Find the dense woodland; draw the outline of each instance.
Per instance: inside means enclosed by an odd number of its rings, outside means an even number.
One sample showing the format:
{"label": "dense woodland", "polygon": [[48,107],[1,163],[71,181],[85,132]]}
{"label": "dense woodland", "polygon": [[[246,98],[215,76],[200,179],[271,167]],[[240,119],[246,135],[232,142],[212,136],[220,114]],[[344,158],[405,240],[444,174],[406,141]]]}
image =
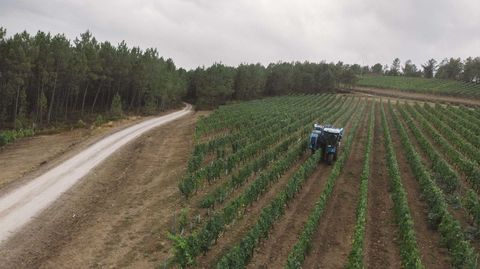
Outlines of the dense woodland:
{"label": "dense woodland", "polygon": [[71,42],[64,34],[54,35],[39,31],[34,35],[24,32],[7,36],[6,29],[0,27],[0,129],[42,128],[61,123],[75,123],[81,120],[93,119],[98,115],[117,117],[124,112],[139,114],[153,114],[165,109],[180,105],[183,100],[196,104],[198,108],[212,108],[231,100],[246,100],[267,96],[297,93],[317,93],[355,85],[359,74],[380,74],[414,76],[435,77],[473,81],[480,81],[480,58],[454,59],[444,60],[438,65],[433,59],[418,69],[411,61],[407,61],[402,69],[399,59],[395,59],[390,67],[377,64],[372,67],[339,63],[283,62],[273,63],[266,66],[259,64],[243,64],[233,67],[218,63],[208,67],[200,67],[189,71],[176,67],[172,59],[164,59],[155,48],[143,50],[137,47],[128,47],[125,42],[115,45],[107,41],[99,42],[87,31]]}
{"label": "dense woodland", "polygon": [[434,78],[456,80],[468,82],[480,83],[480,57],[469,57],[463,61],[461,58],[445,58],[439,64],[434,58],[421,65],[421,68],[417,67],[411,60],[408,60],[402,65],[399,58],[395,58],[390,66],[377,63],[370,68],[367,66],[362,69],[363,73],[382,75],[416,77]]}

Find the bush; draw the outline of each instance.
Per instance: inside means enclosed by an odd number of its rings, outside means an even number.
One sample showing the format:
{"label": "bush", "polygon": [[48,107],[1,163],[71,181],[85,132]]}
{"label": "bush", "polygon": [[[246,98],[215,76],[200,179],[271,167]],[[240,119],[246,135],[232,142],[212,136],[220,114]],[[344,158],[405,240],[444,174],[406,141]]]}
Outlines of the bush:
{"label": "bush", "polygon": [[97,116],[95,120],[95,125],[98,126],[99,126],[105,123],[106,121],[104,117],[100,114],[98,115]]}
{"label": "bush", "polygon": [[0,133],[0,146],[3,146],[10,143],[14,142],[16,139],[31,136],[35,135],[33,129],[20,129],[18,130],[9,130],[1,132]]}
{"label": "bush", "polygon": [[113,118],[121,118],[123,115],[122,103],[120,95],[117,92],[113,98],[111,106],[111,113]]}

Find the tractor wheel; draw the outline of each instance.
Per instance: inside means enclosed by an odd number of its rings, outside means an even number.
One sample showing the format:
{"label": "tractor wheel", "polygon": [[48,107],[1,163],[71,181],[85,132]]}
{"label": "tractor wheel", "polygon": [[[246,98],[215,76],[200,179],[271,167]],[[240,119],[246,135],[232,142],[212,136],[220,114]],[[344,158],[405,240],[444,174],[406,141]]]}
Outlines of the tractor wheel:
{"label": "tractor wheel", "polygon": [[331,165],[333,161],[334,155],[335,154],[328,154],[327,157],[327,164]]}
{"label": "tractor wheel", "polygon": [[337,159],[338,153],[337,155],[338,151],[338,148],[334,155],[333,160],[336,161]]}

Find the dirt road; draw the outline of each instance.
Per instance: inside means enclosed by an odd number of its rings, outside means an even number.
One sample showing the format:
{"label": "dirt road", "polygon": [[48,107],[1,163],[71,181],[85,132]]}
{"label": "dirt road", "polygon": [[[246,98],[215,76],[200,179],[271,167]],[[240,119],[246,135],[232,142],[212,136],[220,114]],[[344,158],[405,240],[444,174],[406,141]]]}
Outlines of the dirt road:
{"label": "dirt road", "polygon": [[154,128],[174,120],[191,112],[191,106],[187,105],[184,109],[161,117],[151,119],[127,128],[103,139],[61,164],[42,175],[15,189],[8,192],[0,197],[0,243],[5,241],[40,212],[50,205],[63,193],[69,189],[92,169],[121,147],[146,132]]}

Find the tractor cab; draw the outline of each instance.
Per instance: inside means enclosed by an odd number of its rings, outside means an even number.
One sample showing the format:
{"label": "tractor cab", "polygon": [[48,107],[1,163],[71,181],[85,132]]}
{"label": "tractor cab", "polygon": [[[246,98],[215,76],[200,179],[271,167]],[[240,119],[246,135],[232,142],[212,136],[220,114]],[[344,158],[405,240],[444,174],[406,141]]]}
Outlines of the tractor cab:
{"label": "tractor cab", "polygon": [[316,150],[322,150],[323,159],[329,164],[331,164],[333,160],[336,160],[338,151],[343,134],[343,128],[336,128],[332,125],[324,125],[314,124],[314,128],[310,136],[309,147],[314,154]]}

